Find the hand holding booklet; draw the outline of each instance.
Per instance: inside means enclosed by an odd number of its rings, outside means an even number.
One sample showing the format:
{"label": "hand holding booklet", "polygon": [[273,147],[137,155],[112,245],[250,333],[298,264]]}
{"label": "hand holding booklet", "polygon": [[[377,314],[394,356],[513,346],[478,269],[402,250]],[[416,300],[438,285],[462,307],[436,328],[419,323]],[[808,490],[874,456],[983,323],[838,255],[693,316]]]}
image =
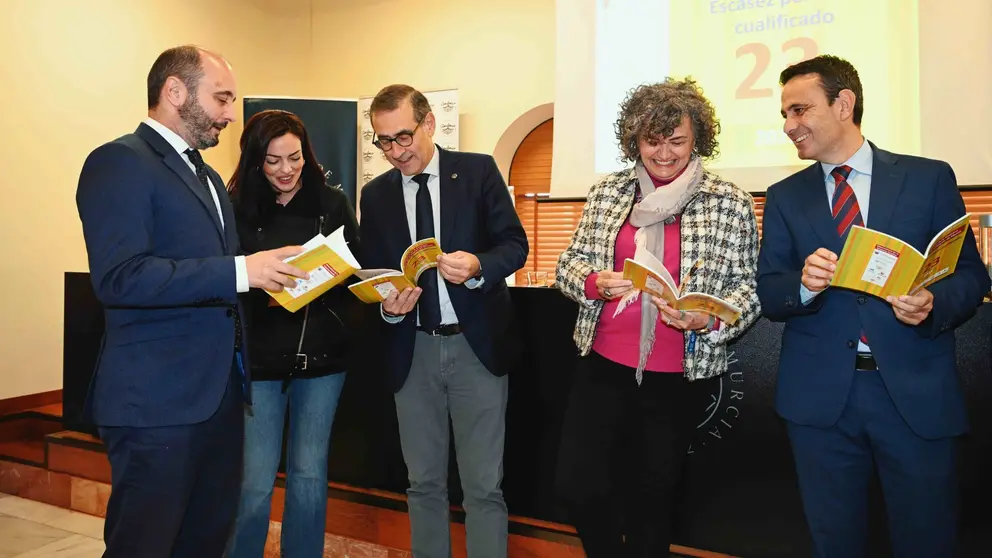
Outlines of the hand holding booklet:
{"label": "hand holding booklet", "polygon": [[895,237],[860,226],[852,226],[837,263],[831,286],[851,289],[881,297],[911,295],[954,272],[968,228],[970,215],[966,214],[948,225],[932,239],[925,253],[921,253],[911,245]]}
{"label": "hand holding booklet", "polygon": [[340,227],[328,236],[319,233],[303,245],[304,252],[285,261],[309,273],[309,279],[297,279],[295,287],[276,292],[266,291],[279,304],[291,312],[295,312],[331,288],[341,283],[362,267],[350,250],[344,238],[344,228]]}
{"label": "hand holding booklet", "polygon": [[400,266],[401,270],[381,269],[360,270],[355,272],[356,276],[364,280],[348,286],[350,290],[364,303],[380,303],[394,291],[401,292],[408,288],[416,288],[419,277],[425,270],[438,266],[437,258],[442,254],[438,241],[434,238],[428,238],[416,242],[406,249],[401,257]]}
{"label": "hand holding booklet", "polygon": [[[624,261],[623,278],[632,281],[633,289],[662,298],[673,308],[689,312],[699,312],[714,316],[729,325],[735,323],[741,315],[741,310],[736,306],[713,295],[697,292],[682,293],[679,287],[675,287],[675,281],[662,262],[646,250],[639,250],[634,259],[628,258]],[[680,284],[684,286],[689,276],[702,262],[698,260]]]}

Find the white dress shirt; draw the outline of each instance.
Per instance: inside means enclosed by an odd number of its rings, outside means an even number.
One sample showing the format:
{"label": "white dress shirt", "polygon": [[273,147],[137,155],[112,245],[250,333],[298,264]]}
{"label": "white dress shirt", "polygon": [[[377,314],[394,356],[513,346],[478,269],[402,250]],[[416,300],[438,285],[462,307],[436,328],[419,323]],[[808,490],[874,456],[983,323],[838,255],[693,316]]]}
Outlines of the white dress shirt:
{"label": "white dress shirt", "polygon": [[[190,148],[184,139],[161,123],[151,118],[146,118],[143,122],[158,133],[176,150],[195,176],[196,170],[185,151]],[[238,293],[243,293],[249,291],[249,283],[245,256],[235,256],[236,288]],[[212,185],[209,189],[222,227],[226,227],[216,187],[208,175],[208,182]]]}
{"label": "white dress shirt", "polygon": [[[854,192],[863,220],[867,227],[873,160],[873,154],[870,144],[864,139],[863,144],[844,164],[852,168],[847,181]],[[820,163],[824,173],[828,207],[832,210],[834,193],[836,189],[836,184],[831,172],[839,165]],[[800,297],[803,305],[806,305],[820,293],[809,291],[804,285],[800,285]],[[858,351],[865,353],[870,352],[870,348],[859,340]]]}
{"label": "white dress shirt", "polygon": [[[434,225],[434,238],[441,244],[440,203],[439,149],[434,145],[432,158],[423,171],[430,176],[426,185],[430,194]],[[417,242],[416,227],[416,196],[420,187],[413,176],[401,175],[401,180],[404,203],[411,240]],[[441,324],[458,324],[458,319],[449,296],[444,278],[438,273],[438,289],[441,320]],[[471,278],[465,282],[465,287],[473,289],[482,285],[483,279]],[[402,322],[403,316],[387,316],[383,313],[383,317],[387,322],[394,323]],[[419,326],[419,315],[417,321]]]}

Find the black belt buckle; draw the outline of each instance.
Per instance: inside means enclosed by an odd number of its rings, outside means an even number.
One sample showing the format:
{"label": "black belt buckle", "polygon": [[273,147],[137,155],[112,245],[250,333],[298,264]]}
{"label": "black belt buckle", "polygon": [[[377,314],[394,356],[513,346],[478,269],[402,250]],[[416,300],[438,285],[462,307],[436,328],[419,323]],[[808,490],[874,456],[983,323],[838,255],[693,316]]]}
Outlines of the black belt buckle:
{"label": "black belt buckle", "polygon": [[295,362],[294,366],[296,370],[305,371],[307,370],[308,362],[308,358],[306,354],[299,353],[295,355]]}
{"label": "black belt buckle", "polygon": [[444,324],[432,330],[421,327],[417,328],[431,336],[449,336],[461,333],[461,330],[459,324]]}
{"label": "black belt buckle", "polygon": [[871,354],[856,354],[855,369],[858,371],[877,371],[877,365],[875,360]]}

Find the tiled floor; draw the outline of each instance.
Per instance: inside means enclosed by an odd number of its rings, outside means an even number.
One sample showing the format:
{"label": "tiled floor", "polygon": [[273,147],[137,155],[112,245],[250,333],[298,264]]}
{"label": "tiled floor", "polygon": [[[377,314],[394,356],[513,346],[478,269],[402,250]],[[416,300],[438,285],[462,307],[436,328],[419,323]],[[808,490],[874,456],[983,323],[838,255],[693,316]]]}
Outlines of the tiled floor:
{"label": "tiled floor", "polygon": [[100,558],[105,548],[102,541],[103,519],[53,506],[0,493],[0,558]]}

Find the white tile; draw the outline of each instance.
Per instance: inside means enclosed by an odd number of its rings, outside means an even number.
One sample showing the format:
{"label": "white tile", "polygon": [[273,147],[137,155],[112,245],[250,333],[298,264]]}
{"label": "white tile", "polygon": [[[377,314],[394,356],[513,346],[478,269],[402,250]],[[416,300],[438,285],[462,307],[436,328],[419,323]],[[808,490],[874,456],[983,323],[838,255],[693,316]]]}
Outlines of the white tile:
{"label": "white tile", "polygon": [[75,535],[71,533],[52,527],[14,517],[2,516],[0,520],[0,558],[13,558]]}
{"label": "white tile", "polygon": [[99,540],[103,540],[104,519],[86,514],[70,511],[68,516],[60,517],[50,521],[45,522],[46,525]]}
{"label": "white tile", "polygon": [[101,558],[105,550],[105,546],[103,542],[81,535],[77,534],[22,554],[17,555],[13,558]]}
{"label": "white tile", "polygon": [[46,524],[53,521],[70,516],[72,511],[43,503],[14,496],[0,500],[0,514],[4,514],[9,516],[19,518],[38,523]]}

